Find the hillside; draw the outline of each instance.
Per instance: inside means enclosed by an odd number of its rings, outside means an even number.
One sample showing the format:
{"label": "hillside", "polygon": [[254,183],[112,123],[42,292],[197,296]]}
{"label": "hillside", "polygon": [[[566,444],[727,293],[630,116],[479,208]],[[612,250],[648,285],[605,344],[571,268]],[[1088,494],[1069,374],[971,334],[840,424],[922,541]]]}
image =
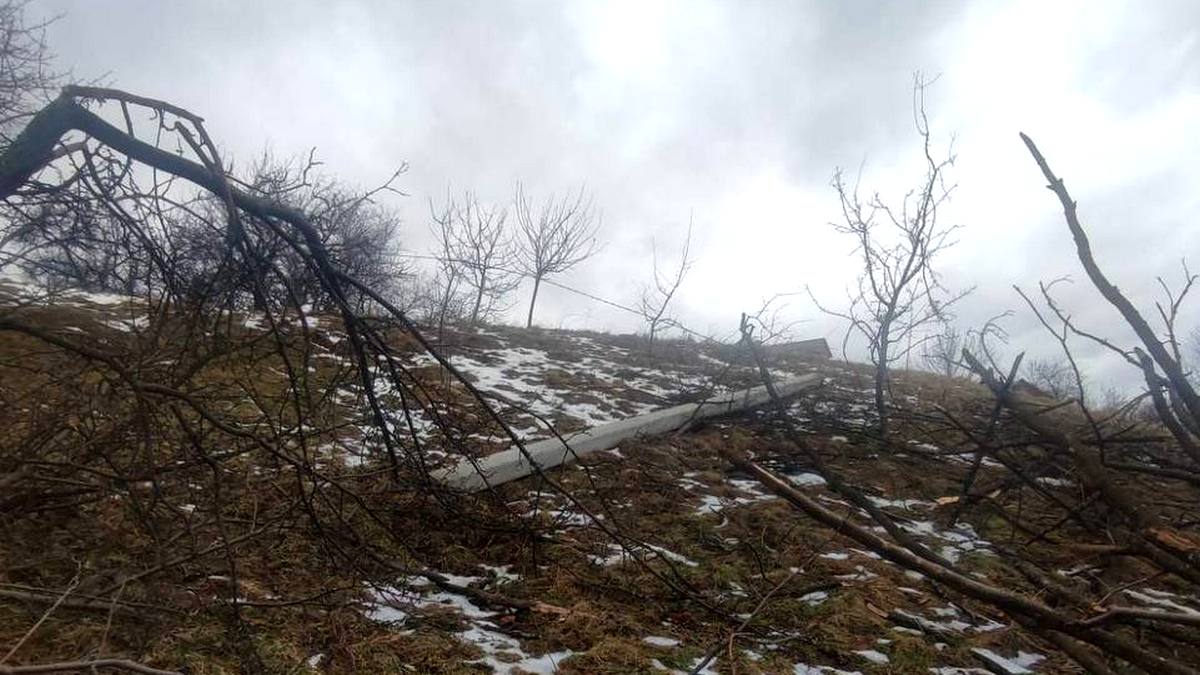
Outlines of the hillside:
{"label": "hillside", "polygon": [[[985,456],[945,419],[988,421],[994,400],[980,384],[915,372],[897,373],[893,396],[906,407],[890,440],[875,437],[869,372],[850,363],[792,358],[771,362],[772,376],[820,373],[823,385],[787,403],[786,417],[771,409],[729,416],[672,434],[632,440],[579,462],[475,495],[451,494],[428,481],[428,471],[462,456],[481,456],[511,443],[464,387],[397,325],[380,327],[392,344],[374,368],[394,372],[367,397],[341,320],[330,315],[197,314],[114,296],[75,294],[46,301],[10,284],[0,293],[0,518],[0,644],[22,644],[11,665],[111,653],[170,672],[217,673],[259,668],[266,672],[565,673],[701,672],[705,673],[1076,672],[1077,667],[1045,633],[863,545],[848,529],[820,523],[729,457],[747,457],[841,519],[877,535],[884,529],[821,474],[852,483],[901,530],[973,579],[1046,598],[1050,586],[1200,618],[1200,601],[1168,577],[1146,573],[1136,560],[1103,554],[1107,541],[1066,521],[1059,507],[1087,493],[1063,462],[1039,453],[1009,419],[997,435],[1002,461]],[[510,429],[525,440],[563,434],[759,382],[758,372],[721,345],[664,341],[651,353],[637,336],[493,327],[429,332],[440,353],[490,399]],[[1180,522],[1188,520],[1190,492],[1157,476],[1132,478]],[[408,424],[413,443],[389,451],[370,415],[372,404],[389,408],[388,424]],[[964,478],[977,468],[971,504],[960,512]],[[1013,483],[1006,465],[1016,462],[1036,489]],[[1038,581],[1029,561],[1057,577]]]}

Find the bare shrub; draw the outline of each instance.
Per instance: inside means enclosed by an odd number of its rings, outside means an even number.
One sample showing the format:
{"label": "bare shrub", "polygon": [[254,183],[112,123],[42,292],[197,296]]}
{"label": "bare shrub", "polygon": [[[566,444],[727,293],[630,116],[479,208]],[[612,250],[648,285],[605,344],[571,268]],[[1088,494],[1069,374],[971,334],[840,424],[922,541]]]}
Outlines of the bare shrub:
{"label": "bare shrub", "polygon": [[1023,375],[1029,383],[1052,398],[1061,400],[1069,398],[1077,394],[1072,368],[1065,360],[1047,359],[1029,359],[1024,362]]}
{"label": "bare shrub", "polygon": [[955,377],[961,370],[961,352],[967,341],[967,337],[962,333],[950,322],[942,322],[941,330],[934,333],[923,341],[921,356],[926,368],[948,377]]}
{"label": "bare shrub", "polygon": [[667,270],[661,270],[656,246],[652,241],[652,266],[653,282],[644,286],[639,297],[638,309],[647,326],[648,351],[652,353],[656,336],[661,328],[670,324],[672,320],[668,314],[668,309],[694,262],[689,256],[692,233],[692,221],[689,220],[687,232],[679,257],[678,265]]}

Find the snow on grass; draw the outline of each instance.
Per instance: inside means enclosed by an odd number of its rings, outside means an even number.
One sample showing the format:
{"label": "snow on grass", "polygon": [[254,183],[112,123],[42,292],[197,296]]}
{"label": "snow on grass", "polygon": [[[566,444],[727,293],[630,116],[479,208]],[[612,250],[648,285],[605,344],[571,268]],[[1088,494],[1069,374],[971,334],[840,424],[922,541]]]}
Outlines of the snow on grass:
{"label": "snow on grass", "polygon": [[420,604],[422,608],[435,607],[444,607],[453,608],[468,619],[485,619],[489,616],[496,616],[496,612],[483,609],[474,603],[470,602],[470,598],[446,591],[439,590],[420,597]]}
{"label": "snow on grass", "polygon": [[719,675],[717,668],[718,658],[711,659],[703,668],[699,668],[705,657],[697,657],[683,671],[673,670],[672,675],[681,673],[687,675]]}
{"label": "snow on grass", "polygon": [[[730,497],[725,497],[708,494],[700,495],[700,502],[695,511],[697,515],[713,514],[718,513],[727,508],[751,504],[762,501],[777,499],[775,495],[762,491],[760,482],[753,480],[732,478],[727,480],[727,484],[734,488],[740,494]],[[708,486],[685,477],[678,482],[689,489],[693,487],[704,488]]]}
{"label": "snow on grass", "polygon": [[[709,389],[709,378],[705,373],[665,363],[653,368],[632,365],[629,351],[619,347],[604,345],[587,336],[563,336],[569,346],[567,350],[550,352],[538,348],[512,346],[509,337],[500,332],[481,330],[477,333],[498,340],[502,346],[494,348],[475,348],[452,357],[451,363],[470,378],[475,386],[488,393],[495,393],[518,402],[537,415],[550,419],[565,416],[578,420],[588,427],[607,423],[666,407],[681,394]],[[577,383],[600,382],[602,387],[588,386],[580,390]],[[526,431],[530,436],[542,433],[537,427]],[[425,355],[413,355],[413,361],[422,359]]]}
{"label": "snow on grass", "polygon": [[878,574],[875,573],[861,565],[855,565],[855,573],[836,575],[835,578],[842,581],[867,581],[878,578]]}
{"label": "snow on grass", "polygon": [[964,553],[982,553],[991,555],[990,543],[979,536],[970,524],[961,522],[955,524],[953,528],[942,528],[930,521],[923,521],[914,520],[906,522],[899,523],[900,527],[910,533],[926,539],[942,544],[939,553],[952,563],[959,561]]}
{"label": "snow on grass", "polygon": [[[606,555],[593,555],[588,557],[592,564],[600,566],[608,566],[622,563],[630,559],[628,553],[619,545],[609,543],[608,548],[610,553]],[[645,544],[645,548],[657,553],[668,560],[690,567],[699,567],[698,563],[682,555],[661,547],[651,544]],[[636,551],[639,547],[635,544],[630,546]]]}
{"label": "snow on grass", "polygon": [[652,646],[664,648],[669,648],[678,646],[681,642],[675,638],[656,636],[645,636],[642,641]]}
{"label": "snow on grass", "polygon": [[697,515],[702,515],[712,513],[718,513],[724,509],[729,504],[734,503],[733,500],[724,500],[717,496],[705,494],[701,496],[701,502],[696,508]]}
{"label": "snow on grass", "polygon": [[826,485],[826,480],[817,474],[808,472],[794,474],[789,474],[785,476],[790,482],[799,487],[813,487]]}
{"label": "snow on grass", "polygon": [[646,547],[658,553],[669,560],[691,567],[699,567],[698,563],[684,556],[661,547],[646,543]]}
{"label": "snow on grass", "polygon": [[1018,651],[1017,656],[1010,658],[1004,657],[986,648],[972,648],[972,653],[989,665],[992,670],[1012,675],[1022,675],[1033,673],[1031,667],[1046,658],[1039,654]]}
{"label": "snow on grass", "polygon": [[145,329],[150,323],[150,317],[142,315],[125,319],[121,319],[105,320],[101,322],[104,326],[123,332],[132,332]]}
{"label": "snow on grass", "polygon": [[1180,596],[1163,591],[1148,589],[1140,592],[1132,589],[1127,589],[1123,592],[1131,599],[1145,605],[1149,605],[1157,608],[1193,616],[1200,616],[1200,612],[1193,608],[1176,602],[1170,598]]}
{"label": "snow on grass", "polygon": [[73,301],[104,305],[116,305],[138,300],[136,298],[110,293],[75,291],[69,296]]}
{"label": "snow on grass", "polygon": [[552,675],[558,671],[558,665],[575,653],[569,650],[549,653],[536,657],[527,655],[521,648],[518,640],[491,629],[491,623],[481,622],[462,632],[456,633],[456,637],[462,642],[473,645],[480,649],[484,654],[482,658],[467,663],[480,663],[489,666],[495,675],[509,675],[517,672],[544,675]]}
{"label": "snow on grass", "polygon": [[832,673],[835,675],[862,675],[861,671],[847,671],[828,666],[812,666],[802,663],[796,663],[793,671],[794,675],[823,675],[827,673]]}
{"label": "snow on grass", "polygon": [[887,664],[891,661],[887,655],[875,650],[865,649],[867,650],[857,650],[854,653],[875,664]]}
{"label": "snow on grass", "polygon": [[512,583],[520,580],[520,576],[511,571],[512,565],[495,566],[483,564],[479,566],[490,573],[497,581],[500,584]]}
{"label": "snow on grass", "polygon": [[875,560],[881,560],[882,558],[879,554],[869,551],[863,549],[855,548],[849,549],[855,553],[867,558]]}
{"label": "snow on grass", "polygon": [[[894,614],[904,618],[915,627],[923,631],[934,633],[974,633],[978,634],[991,632],[1004,628],[1005,624],[985,618],[979,623],[966,622],[962,613],[955,605],[951,604],[945,607],[935,608],[931,610],[933,614],[943,620],[936,620],[901,609],[893,610]],[[896,631],[903,627],[894,627]]]}
{"label": "snow on grass", "polygon": [[875,506],[882,507],[889,507],[907,510],[926,509],[935,505],[931,502],[917,499],[889,499],[873,496],[868,496],[868,498]]}
{"label": "snow on grass", "polygon": [[[554,509],[545,511],[556,525],[563,527],[584,527],[590,525],[592,521],[587,515],[564,508],[562,509]],[[601,518],[599,514],[595,517]]]}
{"label": "snow on grass", "polygon": [[[499,632],[498,627],[488,619],[496,615],[479,607],[467,597],[438,589],[425,577],[410,577],[405,580],[406,588],[383,588],[374,593],[376,601],[367,606],[367,616],[375,621],[394,622],[407,620],[412,611],[431,608],[451,608],[458,611],[470,624],[466,630],[454,634],[457,639],[478,648],[483,654],[482,658],[469,662],[488,665],[496,675],[508,675],[518,672],[550,675],[556,672],[560,663],[575,653],[569,650],[548,653],[540,656],[532,656],[525,653],[517,639]],[[465,586],[480,581],[480,577],[443,573],[442,576],[452,583]]]}
{"label": "snow on grass", "polygon": [[818,606],[828,599],[829,593],[825,591],[813,591],[800,597],[799,600],[811,606]]}

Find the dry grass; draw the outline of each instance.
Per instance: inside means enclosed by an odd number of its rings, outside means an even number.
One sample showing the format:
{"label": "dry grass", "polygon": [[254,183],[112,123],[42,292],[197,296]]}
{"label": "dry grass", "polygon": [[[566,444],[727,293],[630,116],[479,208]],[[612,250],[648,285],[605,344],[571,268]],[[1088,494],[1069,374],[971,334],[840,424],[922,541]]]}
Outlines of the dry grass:
{"label": "dry grass", "polygon": [[[592,559],[612,555],[611,539],[534,477],[503,486],[496,494],[445,502],[428,492],[395,489],[382,456],[350,468],[328,444],[357,442],[355,403],[320,401],[310,411],[309,460],[361,497],[363,505],[314,503],[315,520],[297,496],[313,489],[289,466],[252,449],[225,461],[218,474],[188,450],[191,440],[163,421],[154,443],[156,465],[185,461],[147,487],[91,472],[80,500],[64,485],[49,502],[30,503],[0,494],[0,589],[28,587],[59,591],[78,576],[81,594],[96,594],[95,607],[59,607],[12,660],[31,664],[104,652],[193,673],[233,673],[255,664],[265,672],[489,672],[478,649],[455,636],[471,623],[446,607],[409,607],[402,623],[388,624],[368,619],[366,582],[403,587],[397,568],[428,566],[444,573],[483,577],[477,588],[566,609],[557,615],[492,607],[494,623],[530,654],[572,650],[562,673],[644,673],[659,665],[686,669],[716,644],[720,672],[792,673],[796,662],[869,672],[926,672],[932,666],[976,666],[971,647],[1045,653],[1041,672],[1074,672],[1068,661],[1039,639],[996,614],[858,551],[845,539],[798,515],[781,500],[757,496],[719,456],[722,446],[736,446],[777,471],[794,474],[807,470],[805,455],[787,441],[770,414],[717,421],[680,435],[637,440],[555,473],[555,477],[609,528],[673,554],[599,566]],[[136,467],[128,415],[132,400],[104,395],[118,386],[110,372],[15,332],[0,332],[1,462],[32,456],[19,445],[44,433],[71,435],[47,447],[71,448],[78,462],[96,453]],[[903,443],[887,447],[845,420],[867,415],[861,405],[869,374],[858,368],[827,363],[828,385],[800,407],[811,443],[836,470],[880,499],[936,499],[957,494],[965,464]],[[294,423],[278,356],[259,334],[234,328],[229,348],[197,370],[193,390],[229,421]],[[99,325],[100,310],[52,308],[23,309],[25,319],[65,336],[84,329],[92,344],[120,351],[129,367],[149,377],[182,337],[168,330],[153,339]],[[980,386],[921,373],[902,373],[896,377],[897,397],[977,415],[991,404]],[[895,609],[929,617],[953,601],[973,624],[995,619],[1002,628],[953,636],[907,634],[888,618]],[[503,339],[546,351],[569,350],[571,335],[497,328],[490,336],[458,331],[443,337],[462,351]],[[14,644],[47,608],[47,603],[0,597],[0,644]],[[658,358],[701,368],[697,350],[686,344],[658,344],[653,360],[632,339],[591,334],[591,340],[629,344],[630,367],[652,366]],[[963,568],[1006,586],[1037,592],[996,552],[964,554]],[[899,422],[898,437],[945,448],[960,446],[962,439],[918,416]],[[1017,542],[1015,528],[983,505],[965,515],[977,532],[996,543]],[[1078,565],[1081,534],[1068,529],[1033,546],[1040,557]],[[336,359],[312,358],[305,376],[313,392],[341,385],[347,376]],[[216,545],[218,512],[225,526],[243,533],[271,519],[275,524],[228,550]],[[462,389],[448,386],[435,367],[415,371],[431,392],[463,402]],[[946,523],[951,509],[941,505],[925,513],[887,507],[898,518]],[[292,331],[290,353],[338,348],[323,332],[311,344]],[[1103,559],[1102,580],[1114,585],[1143,573]],[[451,406],[465,433],[488,431],[468,407]],[[509,566],[517,581],[489,577],[483,566]],[[1038,523],[1039,496],[1025,493],[1023,508]],[[884,651],[891,663],[874,664],[854,652]],[[574,385],[583,401],[597,382],[559,382]],[[116,592],[122,577],[159,568]],[[648,635],[679,640],[674,648],[649,644]],[[1000,481],[1000,473],[985,467],[980,482]],[[833,506],[838,498],[822,487],[812,488]],[[235,554],[237,587],[232,587],[229,550]],[[1139,490],[1166,489],[1145,476]],[[345,531],[318,527],[343,518]],[[823,588],[827,598],[811,602],[813,588]],[[771,598],[733,635],[769,592]],[[1015,507],[1007,495],[995,507]],[[699,508],[719,503],[716,514]]]}

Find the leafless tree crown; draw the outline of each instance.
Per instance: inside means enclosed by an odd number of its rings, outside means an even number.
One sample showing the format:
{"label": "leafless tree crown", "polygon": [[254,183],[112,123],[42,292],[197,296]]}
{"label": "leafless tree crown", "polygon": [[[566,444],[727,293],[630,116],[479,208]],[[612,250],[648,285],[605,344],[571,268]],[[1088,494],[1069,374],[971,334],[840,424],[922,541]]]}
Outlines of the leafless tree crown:
{"label": "leafless tree crown", "polygon": [[928,325],[948,319],[948,309],[970,291],[952,293],[944,286],[934,263],[937,257],[956,242],[952,237],[960,226],[943,224],[938,212],[955,187],[947,183],[946,172],[954,163],[953,154],[936,158],[924,101],[928,81],[917,75],[913,87],[913,110],[916,129],[922,141],[925,176],[897,205],[889,205],[878,193],[864,199],[856,185],[848,185],[843,170],[836,171],[832,182],[841,203],[842,219],[833,224],[834,229],[853,238],[862,268],[854,288],[848,290],[848,307],[843,310],[829,308],[812,298],[821,310],[848,322],[844,345],[854,333],[865,339],[875,371],[875,403],[881,434],[887,434],[889,370],[893,363],[905,358],[930,337],[922,332]]}
{"label": "leafless tree crown", "polygon": [[695,261],[690,258],[690,249],[693,227],[693,220],[689,219],[688,229],[680,253],[678,265],[671,268],[661,269],[656,244],[652,243],[652,264],[653,282],[644,286],[639,297],[638,308],[647,325],[649,350],[653,350],[655,337],[661,328],[672,323],[667,310]]}
{"label": "leafless tree crown", "polygon": [[53,67],[51,54],[45,39],[45,30],[52,20],[34,24],[26,21],[26,10],[31,0],[4,0],[0,5],[0,139],[6,144],[10,141],[12,132],[20,130],[28,119],[53,96],[53,91],[59,83],[60,75]]}
{"label": "leafless tree crown", "polygon": [[506,298],[519,284],[520,279],[513,269],[515,264],[512,238],[508,226],[508,209],[498,206],[485,206],[480,203],[477,196],[468,191],[459,198],[448,196],[441,208],[431,205],[438,248],[436,255],[442,279],[449,284],[445,298],[448,302],[454,292],[453,285],[461,281],[469,291],[465,318],[473,325],[491,318],[506,308]]}
{"label": "leafless tree crown", "polygon": [[517,221],[517,238],[516,259],[522,271],[534,281],[526,326],[532,326],[534,309],[541,282],[547,277],[566,272],[598,252],[597,232],[599,228],[600,218],[591,197],[582,187],[574,193],[558,197],[552,195],[539,206],[532,201],[522,184],[517,184],[514,200],[514,214]]}

